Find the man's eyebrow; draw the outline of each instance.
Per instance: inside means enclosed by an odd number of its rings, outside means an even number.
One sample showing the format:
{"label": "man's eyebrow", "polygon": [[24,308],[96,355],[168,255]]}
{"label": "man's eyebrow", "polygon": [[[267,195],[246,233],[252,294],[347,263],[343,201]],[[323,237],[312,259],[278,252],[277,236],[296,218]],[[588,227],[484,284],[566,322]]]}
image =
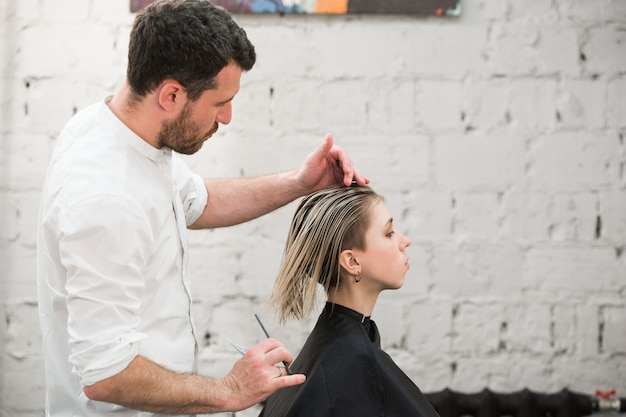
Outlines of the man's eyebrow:
{"label": "man's eyebrow", "polygon": [[233,96],[228,99],[217,103],[217,105],[222,105],[226,104],[230,102],[234,99],[234,96]]}

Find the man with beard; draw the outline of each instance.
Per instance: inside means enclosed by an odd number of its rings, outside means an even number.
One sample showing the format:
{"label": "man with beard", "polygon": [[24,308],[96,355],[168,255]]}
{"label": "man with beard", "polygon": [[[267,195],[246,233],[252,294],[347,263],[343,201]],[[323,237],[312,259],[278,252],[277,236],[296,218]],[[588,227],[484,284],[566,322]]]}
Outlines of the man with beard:
{"label": "man with beard", "polygon": [[224,124],[231,122],[231,103],[239,89],[242,72],[252,69],[256,54],[245,33],[225,11],[204,0],[159,0],[137,15],[131,31],[126,84],[114,95],[81,111],[70,120],[60,134],[43,187],[37,238],[38,290],[47,384],[46,416],[112,416],[187,415],[239,410],[250,407],[280,388],[303,383],[305,375],[288,375],[274,364],[292,362],[292,354],[279,342],[270,338],[248,350],[223,379],[197,375],[198,346],[190,311],[192,303],[189,291],[187,229],[223,227],[249,221],[313,191],[337,183],[368,183],[353,166],[349,156],[328,137],[295,170],[253,178],[205,180],[194,174],[174,153],[192,154]]}

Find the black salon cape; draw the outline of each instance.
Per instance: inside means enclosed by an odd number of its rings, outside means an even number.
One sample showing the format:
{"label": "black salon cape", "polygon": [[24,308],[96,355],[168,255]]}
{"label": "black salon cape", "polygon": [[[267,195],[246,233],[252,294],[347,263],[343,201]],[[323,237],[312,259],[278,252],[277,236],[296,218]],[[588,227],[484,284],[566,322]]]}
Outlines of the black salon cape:
{"label": "black salon cape", "polygon": [[308,377],[304,384],[281,389],[269,397],[259,417],[376,417],[380,416],[395,417],[438,417],[437,413],[418,388],[380,347],[380,337],[375,322],[355,311],[339,305],[327,303],[317,323],[291,368],[293,373],[303,373]]}

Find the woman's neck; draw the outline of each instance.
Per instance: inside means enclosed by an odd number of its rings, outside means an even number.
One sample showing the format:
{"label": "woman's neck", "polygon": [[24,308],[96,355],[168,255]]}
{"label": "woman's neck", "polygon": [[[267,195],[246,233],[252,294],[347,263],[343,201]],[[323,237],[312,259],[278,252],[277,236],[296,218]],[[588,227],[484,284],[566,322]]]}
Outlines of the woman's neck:
{"label": "woman's neck", "polygon": [[366,317],[371,316],[378,297],[379,292],[369,293],[360,289],[354,288],[360,284],[355,282],[354,285],[349,285],[349,288],[329,288],[327,300],[332,303],[338,304],[358,312]]}

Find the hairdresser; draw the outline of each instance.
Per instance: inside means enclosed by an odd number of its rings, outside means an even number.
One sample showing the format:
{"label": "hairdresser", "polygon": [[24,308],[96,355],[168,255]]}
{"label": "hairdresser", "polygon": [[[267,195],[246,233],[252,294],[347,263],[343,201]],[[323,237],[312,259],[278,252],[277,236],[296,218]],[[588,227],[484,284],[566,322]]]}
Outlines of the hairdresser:
{"label": "hairdresser", "polygon": [[307,156],[300,167],[288,172],[252,178],[202,180],[174,154],[195,154],[222,124],[229,124],[232,114],[231,104],[240,87],[241,74],[253,67],[256,52],[245,34],[228,13],[204,0],[159,0],[137,15],[130,34],[126,83],[113,95],[76,113],[60,133],[43,188],[38,228],[37,253],[39,305],[44,348],[47,391],[46,416],[77,416],[90,417],[125,416],[186,415],[242,410],[255,404],[278,389],[303,383],[304,374],[289,375],[276,363],[290,363],[294,357],[279,341],[270,338],[249,349],[223,379],[197,375],[198,346],[190,312],[192,300],[189,290],[187,229],[213,228],[233,225],[257,218],[308,193],[337,183],[368,182],[354,167],[347,153],[335,145],[329,135]]}

